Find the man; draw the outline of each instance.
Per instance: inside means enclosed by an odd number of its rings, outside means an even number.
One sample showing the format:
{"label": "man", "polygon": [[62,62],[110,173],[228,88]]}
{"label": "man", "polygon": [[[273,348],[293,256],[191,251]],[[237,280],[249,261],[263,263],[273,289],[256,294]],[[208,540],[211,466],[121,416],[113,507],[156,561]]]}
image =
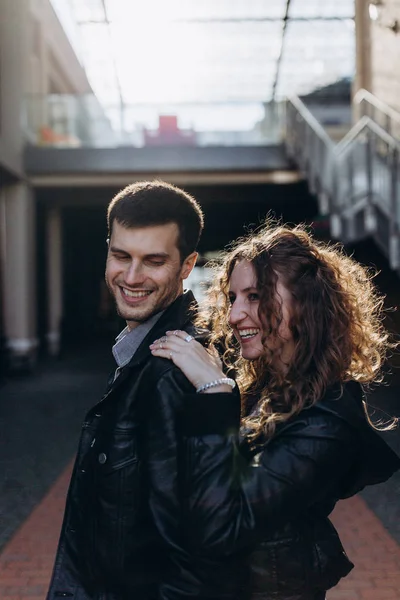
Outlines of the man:
{"label": "man", "polygon": [[77,600],[133,600],[174,599],[208,596],[202,592],[204,568],[195,565],[190,553],[185,518],[185,458],[179,418],[184,394],[193,392],[193,387],[170,361],[152,357],[148,346],[168,330],[183,329],[187,331],[189,344],[194,330],[192,323],[194,296],[189,292],[183,293],[183,280],[188,277],[196,261],[196,248],[203,226],[203,215],[196,201],[187,192],[160,181],[136,183],[121,191],[112,201],[108,209],[109,243],[106,270],[106,282],[114,298],[118,312],[126,321],[127,326],[117,339],[112,351],[118,365],[104,397],[86,416],[67,500],[66,510],[48,600],[65,597]]}

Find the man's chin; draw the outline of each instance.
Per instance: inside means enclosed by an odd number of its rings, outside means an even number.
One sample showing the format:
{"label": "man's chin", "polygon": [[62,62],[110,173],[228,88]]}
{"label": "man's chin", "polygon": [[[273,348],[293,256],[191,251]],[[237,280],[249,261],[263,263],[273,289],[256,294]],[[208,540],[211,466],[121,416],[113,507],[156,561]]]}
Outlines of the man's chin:
{"label": "man's chin", "polygon": [[127,322],[139,324],[144,322],[148,320],[152,316],[153,312],[151,311],[144,313],[135,312],[125,310],[118,307],[117,310],[118,314],[121,318]]}
{"label": "man's chin", "polygon": [[127,306],[126,304],[120,301],[116,302],[116,308],[119,316],[126,321],[138,324],[145,322],[156,314],[168,308],[174,301],[179,294],[174,295],[176,296],[169,296],[163,300],[159,298],[157,302],[157,297],[152,298],[151,307],[150,305],[150,301],[148,298],[145,306],[135,308]]}

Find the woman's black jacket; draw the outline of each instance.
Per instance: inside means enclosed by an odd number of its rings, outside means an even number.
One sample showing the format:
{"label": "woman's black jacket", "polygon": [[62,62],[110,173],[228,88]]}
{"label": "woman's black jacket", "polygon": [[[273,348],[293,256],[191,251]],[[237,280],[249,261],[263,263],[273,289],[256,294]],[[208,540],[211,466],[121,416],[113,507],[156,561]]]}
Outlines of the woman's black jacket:
{"label": "woman's black jacket", "polygon": [[[364,413],[360,387],[354,382],[342,386],[333,386],[317,404],[279,426],[274,436],[254,453],[249,461],[249,452],[243,452],[238,430],[237,412],[238,394],[194,394],[186,404],[185,426],[188,437],[190,484],[187,509],[190,515],[192,552],[217,558],[231,555],[245,548],[253,548],[247,579],[240,598],[308,600],[316,591],[330,589],[354,567],[344,552],[337,534],[328,517],[338,499],[352,496],[366,486],[384,481],[400,468],[400,460],[368,423]],[[229,429],[221,435],[221,419],[225,419]]]}

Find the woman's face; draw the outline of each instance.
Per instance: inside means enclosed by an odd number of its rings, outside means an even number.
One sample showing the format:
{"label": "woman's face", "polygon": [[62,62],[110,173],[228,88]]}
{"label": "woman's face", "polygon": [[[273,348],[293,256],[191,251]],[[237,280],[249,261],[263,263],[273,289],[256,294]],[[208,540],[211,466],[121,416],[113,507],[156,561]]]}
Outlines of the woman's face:
{"label": "woman's face", "polygon": [[[246,260],[242,260],[235,265],[230,280],[229,295],[231,306],[229,317],[229,322],[236,338],[240,344],[242,357],[249,360],[257,359],[265,352],[262,343],[262,324],[258,316],[259,298],[255,271],[251,263]],[[282,321],[279,327],[279,340],[267,339],[268,348],[272,351],[276,348],[281,348],[279,359],[285,366],[290,361],[293,351],[293,341],[289,326],[292,303],[292,297],[289,291],[278,278],[276,286],[276,295],[282,311]]]}

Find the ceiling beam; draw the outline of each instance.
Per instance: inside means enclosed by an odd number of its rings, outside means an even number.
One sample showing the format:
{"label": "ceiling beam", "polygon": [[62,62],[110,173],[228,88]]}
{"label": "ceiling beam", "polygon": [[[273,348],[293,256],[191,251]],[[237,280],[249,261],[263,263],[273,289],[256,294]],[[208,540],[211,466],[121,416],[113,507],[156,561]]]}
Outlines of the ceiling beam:
{"label": "ceiling beam", "polygon": [[272,89],[271,100],[275,102],[277,88],[279,81],[281,63],[282,61],[286,36],[287,27],[289,19],[289,15],[291,0],[287,0],[286,4],[285,13],[283,20],[282,33],[279,53],[276,64],[276,69],[274,81]]}
{"label": "ceiling beam", "polygon": [[111,31],[111,22],[108,16],[108,12],[105,0],[101,0],[102,5],[105,19],[104,22],[106,23],[108,32],[110,53],[113,65],[116,87],[118,92],[120,112],[120,127],[121,133],[124,132],[124,111],[125,105],[122,88],[121,82],[119,77],[117,65],[117,61],[113,49],[113,43]]}
{"label": "ceiling beam", "polygon": [[[281,17],[256,17],[220,18],[206,17],[204,18],[187,18],[182,19],[178,18],[167,21],[170,23],[188,24],[193,23],[243,23],[250,22],[248,23],[267,22],[280,22],[285,19]],[[290,20],[296,22],[325,22],[336,21],[353,20],[354,16],[343,17],[332,16],[328,17],[324,16],[304,17],[291,17]],[[96,24],[101,24],[105,21],[97,19],[86,19],[77,21],[77,25]]]}

